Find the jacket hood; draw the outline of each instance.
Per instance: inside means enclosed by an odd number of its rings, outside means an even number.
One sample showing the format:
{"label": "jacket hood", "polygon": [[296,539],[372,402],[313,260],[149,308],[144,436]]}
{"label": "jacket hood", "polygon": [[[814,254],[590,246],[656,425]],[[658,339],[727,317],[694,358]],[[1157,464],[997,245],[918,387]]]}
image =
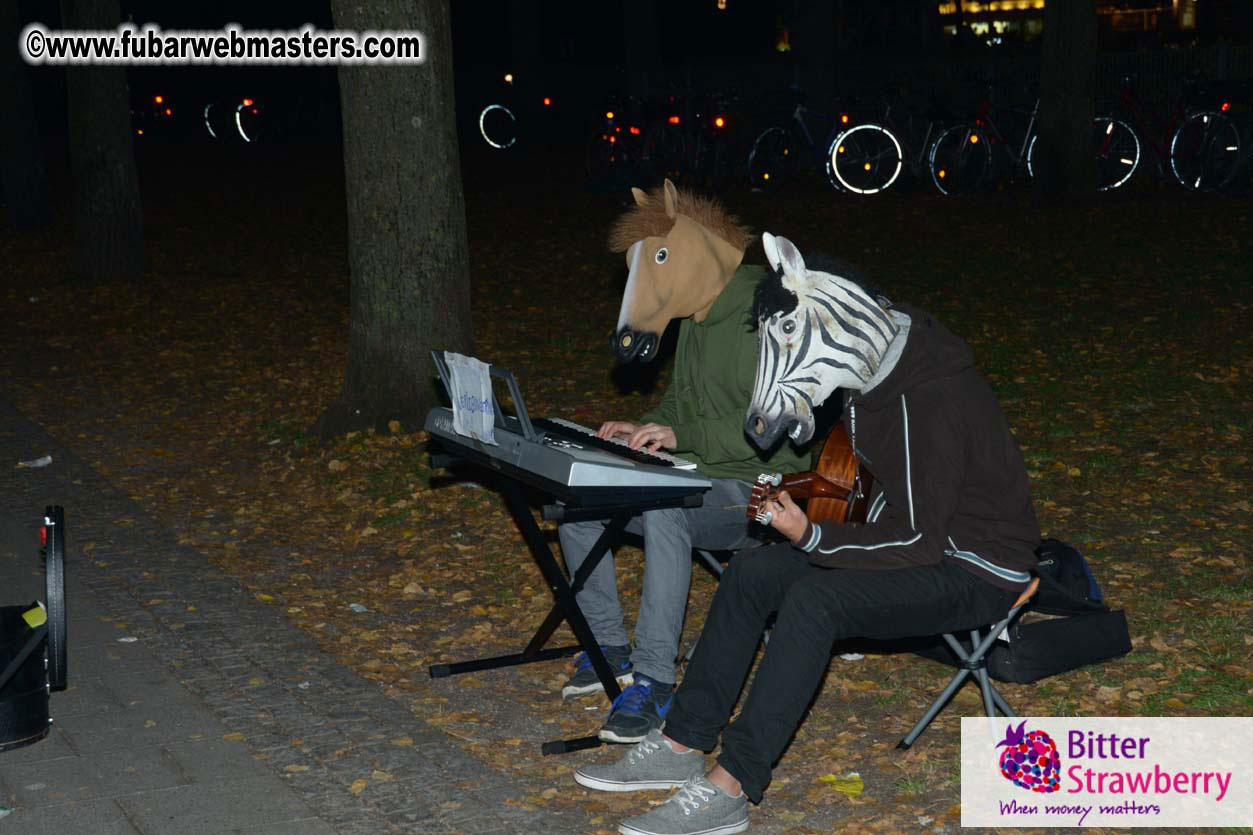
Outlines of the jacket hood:
{"label": "jacket hood", "polygon": [[861,409],[873,410],[888,405],[895,405],[901,394],[929,381],[952,376],[973,365],[973,351],[965,341],[955,335],[929,313],[910,305],[898,304],[892,308],[909,316],[911,320],[906,343],[892,371],[874,388],[862,395],[856,395],[854,401]]}
{"label": "jacket hood", "polygon": [[733,317],[745,323],[745,329],[755,329],[756,322],[750,323],[744,312],[750,308],[758,284],[766,275],[765,268],[755,265],[741,265],[714,302],[704,320],[693,324],[698,327],[707,327],[719,324]]}

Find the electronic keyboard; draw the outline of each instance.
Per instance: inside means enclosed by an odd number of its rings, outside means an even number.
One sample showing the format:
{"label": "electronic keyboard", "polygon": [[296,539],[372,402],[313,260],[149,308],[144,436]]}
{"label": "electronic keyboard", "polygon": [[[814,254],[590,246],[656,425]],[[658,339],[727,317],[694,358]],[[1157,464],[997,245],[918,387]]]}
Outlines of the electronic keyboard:
{"label": "electronic keyboard", "polygon": [[478,463],[580,504],[612,504],[668,498],[703,492],[713,486],[710,479],[696,471],[694,463],[668,454],[629,449],[625,443],[600,440],[591,429],[560,419],[529,419],[530,433],[516,416],[502,415],[494,429],[495,446],[455,432],[451,408],[435,407],[429,412],[424,428],[436,442],[456,456]]}
{"label": "electronic keyboard", "polygon": [[626,441],[618,438],[606,439],[599,438],[594,430],[561,418],[549,418],[545,419],[533,419],[533,424],[536,428],[545,430],[550,436],[563,437],[617,454],[625,456],[639,463],[674,467],[685,470],[696,470],[697,463],[668,453],[664,450],[631,449]]}

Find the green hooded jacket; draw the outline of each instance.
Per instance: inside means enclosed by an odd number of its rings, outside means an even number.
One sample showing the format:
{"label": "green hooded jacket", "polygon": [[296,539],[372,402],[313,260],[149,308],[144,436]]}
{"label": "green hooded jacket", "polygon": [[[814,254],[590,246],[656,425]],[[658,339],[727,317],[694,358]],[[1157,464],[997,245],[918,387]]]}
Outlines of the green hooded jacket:
{"label": "green hooded jacket", "polygon": [[764,267],[741,265],[715,301],[704,321],[697,322],[689,316],[681,321],[671,382],[658,406],[640,419],[671,426],[678,442],[674,453],[697,463],[700,471],[708,476],[753,481],[762,472],[792,473],[810,469],[810,450],[798,451],[786,438],[765,456],[750,442],[743,428],[755,381],[760,335],[748,322],[756,285],[765,277]]}

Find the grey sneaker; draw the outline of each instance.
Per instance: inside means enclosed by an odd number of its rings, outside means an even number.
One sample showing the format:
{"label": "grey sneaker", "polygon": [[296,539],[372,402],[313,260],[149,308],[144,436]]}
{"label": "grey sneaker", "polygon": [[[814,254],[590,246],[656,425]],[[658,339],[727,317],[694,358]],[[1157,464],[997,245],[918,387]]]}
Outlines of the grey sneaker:
{"label": "grey sneaker", "polygon": [[738,797],[731,797],[708,781],[704,775],[698,775],[687,782],[665,803],[640,816],[626,820],[618,827],[621,835],[728,835],[745,831],[748,827],[748,799],[742,792]]}
{"label": "grey sneaker", "polygon": [[660,730],[654,729],[648,733],[644,740],[635,745],[616,762],[605,764],[588,764],[575,771],[575,782],[594,790],[619,792],[642,790],[669,789],[683,785],[689,780],[702,774],[704,770],[704,756],[699,750],[677,753],[664,741]]}
{"label": "grey sneaker", "polygon": [[[567,680],[562,689],[563,700],[598,692],[603,692],[605,688],[592,665],[587,653],[583,652],[576,657],[576,672]],[[631,646],[600,646],[620,687],[631,684],[633,680],[632,665],[630,660]]]}

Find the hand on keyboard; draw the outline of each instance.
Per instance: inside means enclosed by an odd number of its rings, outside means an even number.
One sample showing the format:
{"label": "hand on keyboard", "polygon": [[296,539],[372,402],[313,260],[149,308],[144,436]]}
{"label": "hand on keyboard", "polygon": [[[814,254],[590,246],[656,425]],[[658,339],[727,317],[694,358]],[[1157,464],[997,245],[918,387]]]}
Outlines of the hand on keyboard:
{"label": "hand on keyboard", "polygon": [[625,441],[637,430],[638,426],[634,423],[626,421],[605,421],[596,432],[596,436],[604,440],[611,440],[618,438]]}
{"label": "hand on keyboard", "polygon": [[656,423],[648,423],[637,428],[628,441],[628,445],[634,449],[644,448],[649,451],[654,451],[660,448],[673,450],[677,445],[676,437],[673,430],[670,426]]}
{"label": "hand on keyboard", "polygon": [[657,423],[649,423],[641,425],[626,421],[605,421],[597,432],[597,437],[607,440],[618,440],[626,442],[631,449],[644,449],[651,452],[660,449],[674,449],[677,443],[673,430],[670,426]]}

